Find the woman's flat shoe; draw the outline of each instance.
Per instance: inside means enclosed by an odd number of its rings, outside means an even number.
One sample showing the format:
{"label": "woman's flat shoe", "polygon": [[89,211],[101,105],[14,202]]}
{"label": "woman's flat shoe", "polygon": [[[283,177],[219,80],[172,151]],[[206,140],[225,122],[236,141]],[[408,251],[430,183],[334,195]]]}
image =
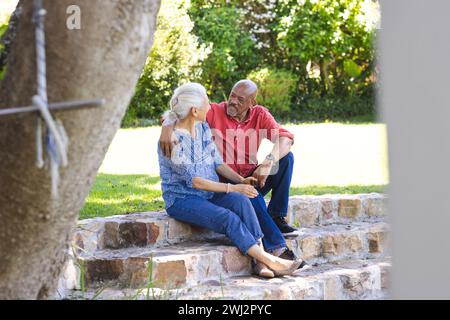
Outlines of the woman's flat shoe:
{"label": "woman's flat shoe", "polygon": [[270,269],[266,267],[264,267],[259,264],[255,264],[253,267],[253,273],[258,276],[266,278],[272,278],[275,276],[273,271]]}
{"label": "woman's flat shoe", "polygon": [[303,260],[301,259],[296,259],[289,268],[282,270],[277,271],[272,269],[271,269],[273,272],[275,276],[283,276],[290,275],[296,271],[298,271],[297,270],[303,262]]}

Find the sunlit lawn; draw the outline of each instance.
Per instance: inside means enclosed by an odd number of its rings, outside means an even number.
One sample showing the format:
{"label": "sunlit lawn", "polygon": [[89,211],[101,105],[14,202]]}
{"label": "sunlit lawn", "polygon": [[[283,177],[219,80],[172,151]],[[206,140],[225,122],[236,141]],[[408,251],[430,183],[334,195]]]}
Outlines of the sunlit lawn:
{"label": "sunlit lawn", "polygon": [[[318,124],[286,125],[295,134],[296,140],[292,151],[295,156],[295,164],[291,195],[302,194],[353,193],[383,192],[384,186],[388,184],[386,130],[384,124],[351,124],[328,123]],[[94,186],[81,213],[81,219],[99,216],[106,216],[136,212],[164,210],[161,196],[158,163],[156,149],[160,129],[156,127],[119,130],[106,156]],[[271,144],[267,143],[263,147],[258,159],[263,158]]]}
{"label": "sunlit lawn", "polygon": [[[161,195],[159,177],[150,177],[146,175],[121,175],[99,174],[92,191],[88,198],[85,206],[80,213],[80,218],[82,219],[148,211],[162,211],[164,206]],[[383,192],[384,186],[359,186],[352,185],[348,186],[316,186],[292,187],[290,195],[317,195],[335,193],[355,194],[358,193]]]}
{"label": "sunlit lawn", "polygon": [[158,211],[163,210],[163,204],[161,196],[159,177],[150,177],[147,175],[121,175],[99,174],[97,178],[90,194],[86,201],[84,208],[80,211],[80,218],[83,219],[96,217],[100,217],[147,211]]}

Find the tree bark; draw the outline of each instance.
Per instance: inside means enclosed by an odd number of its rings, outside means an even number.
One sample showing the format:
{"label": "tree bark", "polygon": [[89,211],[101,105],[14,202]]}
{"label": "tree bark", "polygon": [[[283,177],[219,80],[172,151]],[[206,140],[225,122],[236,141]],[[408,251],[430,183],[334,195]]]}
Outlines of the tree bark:
{"label": "tree bark", "polygon": [[[45,0],[44,5],[48,13],[46,18],[48,95],[50,102],[95,98],[106,98],[107,104],[99,109],[54,112],[54,116],[62,121],[70,140],[68,157],[69,166],[60,170],[59,200],[51,200],[51,187],[47,161],[43,171],[35,167],[35,114],[18,115],[0,118],[0,299],[46,299],[53,298],[79,213],[90,190],[108,147],[119,127],[151,47],[161,0]],[[17,32],[8,60],[7,72],[0,88],[0,108],[28,105],[36,90],[34,32],[32,21],[32,1],[22,1],[22,12]],[[78,5],[81,9],[81,30],[70,30],[66,29],[67,9],[71,5]]]}

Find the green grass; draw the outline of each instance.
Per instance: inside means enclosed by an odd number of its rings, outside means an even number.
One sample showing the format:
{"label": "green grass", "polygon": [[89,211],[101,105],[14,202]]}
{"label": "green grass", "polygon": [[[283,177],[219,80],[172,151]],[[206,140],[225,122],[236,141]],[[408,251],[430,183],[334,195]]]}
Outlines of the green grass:
{"label": "green grass", "polygon": [[[160,177],[151,177],[147,175],[125,175],[99,174],[84,207],[80,213],[80,219],[86,219],[96,217],[102,217],[149,211],[159,211],[164,210],[164,205],[161,194],[160,181]],[[347,186],[308,186],[291,188],[291,195],[347,194],[368,193],[375,192],[382,193],[385,186],[379,185],[371,185],[367,186],[355,185]]]}
{"label": "green grass", "polygon": [[297,187],[291,188],[290,193],[291,196],[296,195],[313,195],[336,194],[349,194],[372,193],[384,193],[386,186],[384,185],[366,185],[368,186],[360,185],[334,186],[320,186],[310,185],[312,186]]}
{"label": "green grass", "polygon": [[164,205],[161,195],[159,177],[150,177],[146,175],[123,175],[99,174],[83,208],[80,213],[80,219],[126,214],[137,212],[154,211],[159,211],[164,209]]}

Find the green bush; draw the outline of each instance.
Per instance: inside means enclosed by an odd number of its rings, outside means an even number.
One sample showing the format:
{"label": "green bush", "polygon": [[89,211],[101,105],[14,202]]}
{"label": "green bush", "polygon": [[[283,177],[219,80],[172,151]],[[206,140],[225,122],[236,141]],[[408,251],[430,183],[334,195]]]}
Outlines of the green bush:
{"label": "green bush", "polygon": [[[0,24],[0,38],[1,40],[6,31],[8,27],[8,23],[9,19],[7,19],[7,21],[2,24]],[[0,66],[0,81],[2,81],[3,80],[6,69],[6,66],[1,63]],[[0,41],[0,57],[2,57],[3,53],[3,52],[5,49],[5,48],[4,44]]]}
{"label": "green bush", "polygon": [[146,123],[157,123],[160,116],[168,107],[169,100],[175,88],[184,82],[198,79],[201,75],[202,70],[199,66],[201,62],[208,54],[209,50],[206,46],[199,44],[197,38],[191,31],[194,26],[187,13],[188,3],[183,0],[162,1],[157,22],[157,30],[154,36],[153,48],[148,58],[142,74],[138,82],[135,94],[131,102],[127,113],[122,122],[122,126],[132,126],[142,123],[142,119],[147,119]]}
{"label": "green bush", "polygon": [[228,97],[230,91],[235,82],[246,77],[249,72],[258,66],[260,58],[255,41],[253,41],[250,34],[244,30],[242,26],[244,17],[243,11],[239,8],[235,6],[235,1],[228,1],[192,0],[189,10],[189,14],[195,24],[193,31],[201,43],[211,48],[212,50],[209,56],[202,62],[201,67],[203,71],[200,81],[207,89],[213,100],[222,100]]}
{"label": "green bush", "polygon": [[259,103],[268,107],[276,118],[281,119],[315,121],[329,119],[344,119],[357,116],[373,116],[375,112],[374,86],[376,82],[375,49],[376,24],[379,12],[378,2],[373,0],[260,0],[256,1],[236,0],[162,0],[154,41],[154,45],[123,123],[128,126],[158,123],[161,113],[166,109],[173,90],[185,81],[196,81],[205,85],[212,100],[221,101],[227,98],[231,88],[236,81],[249,77],[256,81],[260,87]]}
{"label": "green bush", "polygon": [[[285,61],[289,63],[293,69],[298,71],[304,85],[304,91],[298,93],[318,97],[329,95],[342,97],[367,94],[370,89],[371,77],[374,72],[374,66],[375,50],[374,46],[375,26],[366,15],[370,3],[365,0],[309,0],[297,1],[283,1],[284,11],[278,27],[278,39],[279,45],[285,52]],[[362,11],[363,5],[368,8]]]}
{"label": "green bush", "polygon": [[265,106],[271,111],[271,113],[279,117],[284,118],[288,115],[291,108],[292,100],[295,92],[297,81],[297,77],[291,72],[287,70],[281,70],[265,68],[253,72],[248,75],[248,78],[254,81],[258,85],[259,89],[257,100],[258,104]]}
{"label": "green bush", "polygon": [[6,31],[8,27],[8,22],[4,22],[6,23],[0,24],[0,38],[3,37],[3,36]]}
{"label": "green bush", "polygon": [[322,98],[312,98],[293,108],[292,112],[293,116],[292,118],[296,120],[307,121],[313,121],[336,120],[342,121],[347,119],[365,116],[370,119],[374,120],[375,116],[375,102],[373,96],[336,97],[331,96],[327,96]]}

